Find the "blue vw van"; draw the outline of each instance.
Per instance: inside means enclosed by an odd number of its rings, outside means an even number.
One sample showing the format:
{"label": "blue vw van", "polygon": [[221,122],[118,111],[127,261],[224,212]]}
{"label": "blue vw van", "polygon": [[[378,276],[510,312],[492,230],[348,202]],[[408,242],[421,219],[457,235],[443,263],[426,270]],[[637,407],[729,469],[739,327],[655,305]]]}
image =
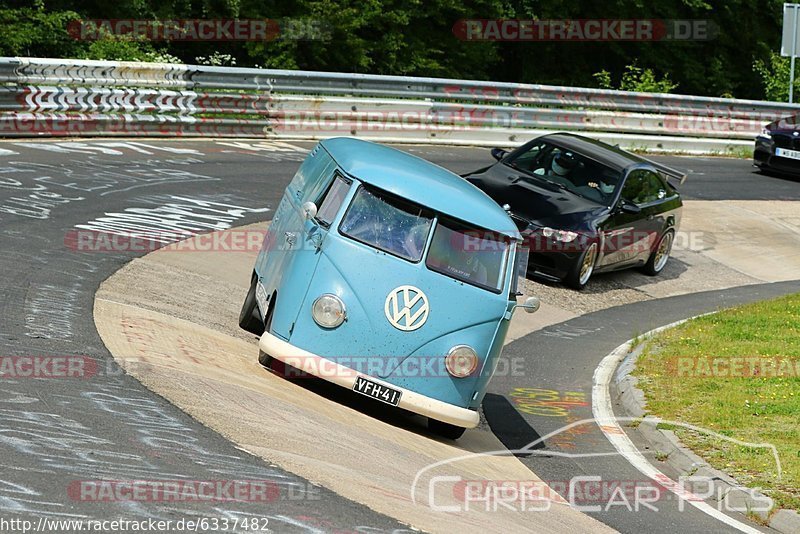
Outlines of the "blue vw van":
{"label": "blue vw van", "polygon": [[[455,440],[479,422],[478,410],[501,353],[513,309],[517,306],[517,276],[526,271],[527,255],[519,246],[521,237],[509,215],[489,197],[462,178],[434,164],[393,148],[351,138],[335,138],[319,142],[299,168],[279,204],[257,259],[239,321],[241,328],[260,336],[260,362],[267,367],[275,360],[379,401],[426,417],[430,431]],[[532,313],[539,305],[533,297],[521,306]]]}

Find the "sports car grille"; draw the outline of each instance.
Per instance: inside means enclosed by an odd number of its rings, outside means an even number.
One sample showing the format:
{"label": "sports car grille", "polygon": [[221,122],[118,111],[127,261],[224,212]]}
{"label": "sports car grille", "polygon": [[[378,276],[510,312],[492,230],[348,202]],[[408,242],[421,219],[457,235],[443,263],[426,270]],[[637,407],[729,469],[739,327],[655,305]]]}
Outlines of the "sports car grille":
{"label": "sports car grille", "polygon": [[800,136],[797,137],[789,135],[781,134],[773,134],[772,137],[774,143],[776,147],[796,150],[800,149]]}

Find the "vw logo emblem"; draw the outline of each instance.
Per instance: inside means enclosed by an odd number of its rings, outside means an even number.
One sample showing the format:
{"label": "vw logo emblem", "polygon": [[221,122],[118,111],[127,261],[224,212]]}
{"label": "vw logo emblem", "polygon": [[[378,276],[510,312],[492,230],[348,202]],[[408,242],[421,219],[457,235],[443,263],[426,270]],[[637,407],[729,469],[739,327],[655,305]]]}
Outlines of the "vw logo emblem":
{"label": "vw logo emblem", "polygon": [[390,292],[385,301],[385,314],[389,322],[396,328],[403,331],[412,331],[418,329],[426,322],[429,312],[429,304],[426,295],[419,289],[413,286],[408,285],[404,285],[396,288]]}

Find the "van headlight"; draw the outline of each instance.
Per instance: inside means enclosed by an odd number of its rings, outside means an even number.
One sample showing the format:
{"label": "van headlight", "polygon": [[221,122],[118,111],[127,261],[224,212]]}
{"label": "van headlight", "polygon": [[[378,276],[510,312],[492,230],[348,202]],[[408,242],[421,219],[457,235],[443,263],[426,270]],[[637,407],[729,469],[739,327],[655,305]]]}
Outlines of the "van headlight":
{"label": "van headlight", "polygon": [[317,324],[324,328],[335,328],[342,324],[346,317],[346,309],[344,304],[340,298],[332,294],[323,294],[315,300],[312,306],[312,317]]}
{"label": "van headlight", "polygon": [[477,354],[474,349],[466,345],[458,345],[452,347],[445,358],[445,365],[448,373],[457,378],[464,378],[470,376],[477,370],[478,364],[478,359]]}

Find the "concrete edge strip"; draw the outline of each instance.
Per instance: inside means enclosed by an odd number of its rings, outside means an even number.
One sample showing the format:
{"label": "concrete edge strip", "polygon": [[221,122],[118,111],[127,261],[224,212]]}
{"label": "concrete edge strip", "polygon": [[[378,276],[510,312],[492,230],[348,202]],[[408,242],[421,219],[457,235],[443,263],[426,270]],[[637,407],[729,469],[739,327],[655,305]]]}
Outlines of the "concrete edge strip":
{"label": "concrete edge strip", "polygon": [[[601,431],[618,452],[634,467],[643,474],[702,512],[731,527],[748,534],[760,534],[761,531],[729,516],[713,507],[697,496],[689,492],[650,463],[636,447],[621,427],[614,413],[610,390],[610,386],[617,367],[623,361],[633,345],[634,340],[628,340],[602,359],[593,375],[592,394],[592,413]],[[639,337],[647,339],[665,330],[672,328],[699,316],[695,316],[654,329]]]}

